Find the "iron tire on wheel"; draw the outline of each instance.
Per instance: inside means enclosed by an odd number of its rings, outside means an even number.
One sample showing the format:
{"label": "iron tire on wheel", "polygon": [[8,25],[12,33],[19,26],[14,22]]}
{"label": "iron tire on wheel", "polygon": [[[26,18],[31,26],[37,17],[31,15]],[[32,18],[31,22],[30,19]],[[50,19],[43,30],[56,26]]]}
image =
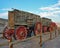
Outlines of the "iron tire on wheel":
{"label": "iron tire on wheel", "polygon": [[3,37],[7,39],[5,35],[8,29],[6,26],[3,31]]}
{"label": "iron tire on wheel", "polygon": [[11,40],[12,39],[11,35],[12,36],[14,32],[14,29],[8,29],[8,27],[5,27],[3,32],[3,36],[8,40]]}
{"label": "iron tire on wheel", "polygon": [[16,29],[15,36],[16,40],[21,40],[26,38],[27,36],[27,30],[25,26],[20,26]]}

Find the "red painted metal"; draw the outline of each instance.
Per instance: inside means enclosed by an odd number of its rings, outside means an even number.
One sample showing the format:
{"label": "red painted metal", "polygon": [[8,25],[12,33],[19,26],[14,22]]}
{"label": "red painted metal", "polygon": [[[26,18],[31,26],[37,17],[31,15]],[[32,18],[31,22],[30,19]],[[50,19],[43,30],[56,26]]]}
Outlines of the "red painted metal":
{"label": "red painted metal", "polygon": [[51,31],[55,30],[53,29],[55,28],[56,30],[57,26],[56,23],[52,22],[51,23],[49,29]]}
{"label": "red painted metal", "polygon": [[4,32],[3,35],[6,39],[11,40],[12,36],[14,33],[14,29],[8,29],[8,27],[5,27],[4,31],[2,32]]}
{"label": "red painted metal", "polygon": [[44,32],[47,32],[47,26],[44,26],[43,28]]}
{"label": "red painted metal", "polygon": [[34,28],[35,34],[36,35],[40,34],[41,31],[42,33],[42,26],[41,22],[37,22],[35,25],[35,30]]}
{"label": "red painted metal", "polygon": [[27,36],[27,31],[26,27],[22,26],[19,26],[16,30],[16,31],[15,35],[17,40],[21,40],[26,38]]}

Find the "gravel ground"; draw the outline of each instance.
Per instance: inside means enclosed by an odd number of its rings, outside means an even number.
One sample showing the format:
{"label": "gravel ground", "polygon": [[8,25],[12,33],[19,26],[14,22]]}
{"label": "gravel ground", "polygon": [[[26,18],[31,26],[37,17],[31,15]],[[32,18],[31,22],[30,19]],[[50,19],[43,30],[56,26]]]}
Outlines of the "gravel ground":
{"label": "gravel ground", "polygon": [[[39,42],[39,38],[36,38],[23,42],[13,45],[13,48],[40,48]],[[8,42],[6,39],[0,39],[0,44]],[[9,48],[9,46],[7,45],[5,46],[0,46],[0,48]]]}
{"label": "gravel ground", "polygon": [[[5,39],[0,38],[0,44],[5,43],[9,42]],[[0,46],[0,48],[9,48],[9,46],[7,45],[3,46]]]}
{"label": "gravel ground", "polygon": [[[40,48],[39,40],[41,39],[38,37],[37,38],[33,38],[33,39],[13,45],[13,48]],[[52,40],[50,41],[46,41],[47,39],[49,39],[49,36],[50,34],[47,35],[47,34],[44,34],[42,35],[43,38],[42,38],[44,42],[43,42],[43,47],[42,48],[49,48],[50,47],[50,48],[53,48],[54,47],[54,48],[58,48],[60,44],[60,36],[55,39]],[[9,42],[6,39],[0,39],[0,45],[1,43],[6,43],[6,42]],[[7,46],[0,46],[0,48],[9,48],[8,44]],[[52,38],[56,37],[55,36],[53,32],[53,35]],[[45,41],[46,41],[46,42]],[[56,46],[55,46],[56,45]]]}
{"label": "gravel ground", "polygon": [[43,48],[60,48],[60,36],[54,39],[43,43]]}
{"label": "gravel ground", "polygon": [[14,48],[40,48],[39,42],[39,38],[36,38],[29,40],[25,42],[20,43],[16,45],[14,45]]}

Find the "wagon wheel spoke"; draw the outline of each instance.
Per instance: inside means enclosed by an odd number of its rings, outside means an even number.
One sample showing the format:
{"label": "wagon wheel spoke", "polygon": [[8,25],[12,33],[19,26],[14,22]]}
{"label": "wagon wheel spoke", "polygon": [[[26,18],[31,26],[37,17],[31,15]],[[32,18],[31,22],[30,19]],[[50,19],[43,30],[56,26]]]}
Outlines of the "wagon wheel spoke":
{"label": "wagon wheel spoke", "polygon": [[20,40],[25,39],[27,36],[27,32],[26,27],[22,26],[20,26],[16,29],[15,36],[17,40]]}
{"label": "wagon wheel spoke", "polygon": [[2,32],[4,32],[3,35],[6,39],[11,40],[13,38],[11,37],[14,32],[14,30],[12,29],[8,29],[8,27],[5,27],[4,31]]}

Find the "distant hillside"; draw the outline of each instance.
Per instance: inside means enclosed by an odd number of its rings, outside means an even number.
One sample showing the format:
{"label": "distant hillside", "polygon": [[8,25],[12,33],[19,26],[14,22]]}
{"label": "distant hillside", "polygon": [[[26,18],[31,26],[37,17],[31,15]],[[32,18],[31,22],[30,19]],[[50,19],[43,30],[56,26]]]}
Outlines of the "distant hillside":
{"label": "distant hillside", "polygon": [[0,21],[8,21],[8,19],[0,18]]}

